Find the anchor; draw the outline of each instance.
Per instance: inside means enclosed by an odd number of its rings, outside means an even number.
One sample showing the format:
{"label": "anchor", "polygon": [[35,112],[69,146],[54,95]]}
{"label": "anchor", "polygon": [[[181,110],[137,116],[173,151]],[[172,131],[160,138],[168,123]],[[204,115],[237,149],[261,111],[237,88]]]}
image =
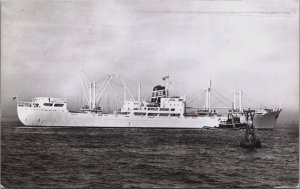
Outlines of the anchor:
{"label": "anchor", "polygon": [[[253,124],[253,120],[255,112],[255,110],[247,110],[249,111],[245,111],[247,124],[246,126],[245,137],[240,142],[240,147],[250,149],[257,148],[261,148],[261,144],[260,140],[256,137],[255,133],[255,129]],[[249,116],[251,120],[251,124],[249,124]]]}

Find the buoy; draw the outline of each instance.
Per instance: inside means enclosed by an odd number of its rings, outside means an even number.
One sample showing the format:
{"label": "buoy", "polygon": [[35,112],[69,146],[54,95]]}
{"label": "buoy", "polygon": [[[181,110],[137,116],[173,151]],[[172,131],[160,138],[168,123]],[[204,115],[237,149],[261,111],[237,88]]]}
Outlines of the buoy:
{"label": "buoy", "polygon": [[260,140],[256,139],[258,140],[253,141],[249,141],[241,140],[240,143],[240,147],[250,149],[256,148],[260,148],[262,147],[261,144]]}
{"label": "buoy", "polygon": [[[253,120],[255,112],[254,110],[247,110],[249,111],[245,111],[246,115],[247,124],[246,126],[245,137],[240,142],[240,147],[250,149],[256,148],[260,148],[262,147],[261,142],[256,136],[255,133],[254,125],[253,124]],[[249,122],[249,115],[251,119],[251,125]]]}

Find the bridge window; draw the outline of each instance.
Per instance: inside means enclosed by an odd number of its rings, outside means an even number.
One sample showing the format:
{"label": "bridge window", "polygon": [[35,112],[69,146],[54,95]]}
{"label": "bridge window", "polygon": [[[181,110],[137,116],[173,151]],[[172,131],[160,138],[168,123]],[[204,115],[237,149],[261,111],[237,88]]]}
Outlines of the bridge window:
{"label": "bridge window", "polygon": [[47,106],[52,106],[54,104],[50,103],[45,103],[42,105]]}
{"label": "bridge window", "polygon": [[159,116],[169,116],[169,114],[167,113],[160,113]]}
{"label": "bridge window", "polygon": [[65,105],[63,104],[54,104],[54,107],[63,107]]}
{"label": "bridge window", "polygon": [[157,113],[148,113],[148,116],[157,116],[159,114]]}

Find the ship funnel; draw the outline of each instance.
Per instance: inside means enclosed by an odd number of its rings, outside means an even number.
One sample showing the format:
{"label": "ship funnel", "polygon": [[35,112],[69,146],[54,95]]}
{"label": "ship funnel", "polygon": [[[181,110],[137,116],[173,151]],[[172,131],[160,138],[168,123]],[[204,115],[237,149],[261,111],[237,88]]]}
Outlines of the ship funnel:
{"label": "ship funnel", "polygon": [[153,90],[151,100],[151,102],[156,103],[160,103],[160,99],[166,97],[166,90],[164,86],[158,85],[154,87]]}

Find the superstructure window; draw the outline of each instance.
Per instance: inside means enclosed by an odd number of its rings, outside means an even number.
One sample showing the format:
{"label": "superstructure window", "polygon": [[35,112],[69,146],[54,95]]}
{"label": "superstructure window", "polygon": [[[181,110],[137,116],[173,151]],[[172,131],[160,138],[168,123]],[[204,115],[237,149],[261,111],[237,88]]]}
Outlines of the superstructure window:
{"label": "superstructure window", "polygon": [[52,106],[54,104],[50,103],[45,103],[42,105],[47,106]]}
{"label": "superstructure window", "polygon": [[146,114],[147,113],[139,112],[135,112],[134,115],[136,115],[145,116]]}
{"label": "superstructure window", "polygon": [[160,113],[159,116],[169,116],[169,114],[167,113]]}
{"label": "superstructure window", "polygon": [[157,113],[148,113],[148,116],[157,116],[159,114]]}
{"label": "superstructure window", "polygon": [[54,107],[63,107],[65,105],[63,104],[54,104]]}

